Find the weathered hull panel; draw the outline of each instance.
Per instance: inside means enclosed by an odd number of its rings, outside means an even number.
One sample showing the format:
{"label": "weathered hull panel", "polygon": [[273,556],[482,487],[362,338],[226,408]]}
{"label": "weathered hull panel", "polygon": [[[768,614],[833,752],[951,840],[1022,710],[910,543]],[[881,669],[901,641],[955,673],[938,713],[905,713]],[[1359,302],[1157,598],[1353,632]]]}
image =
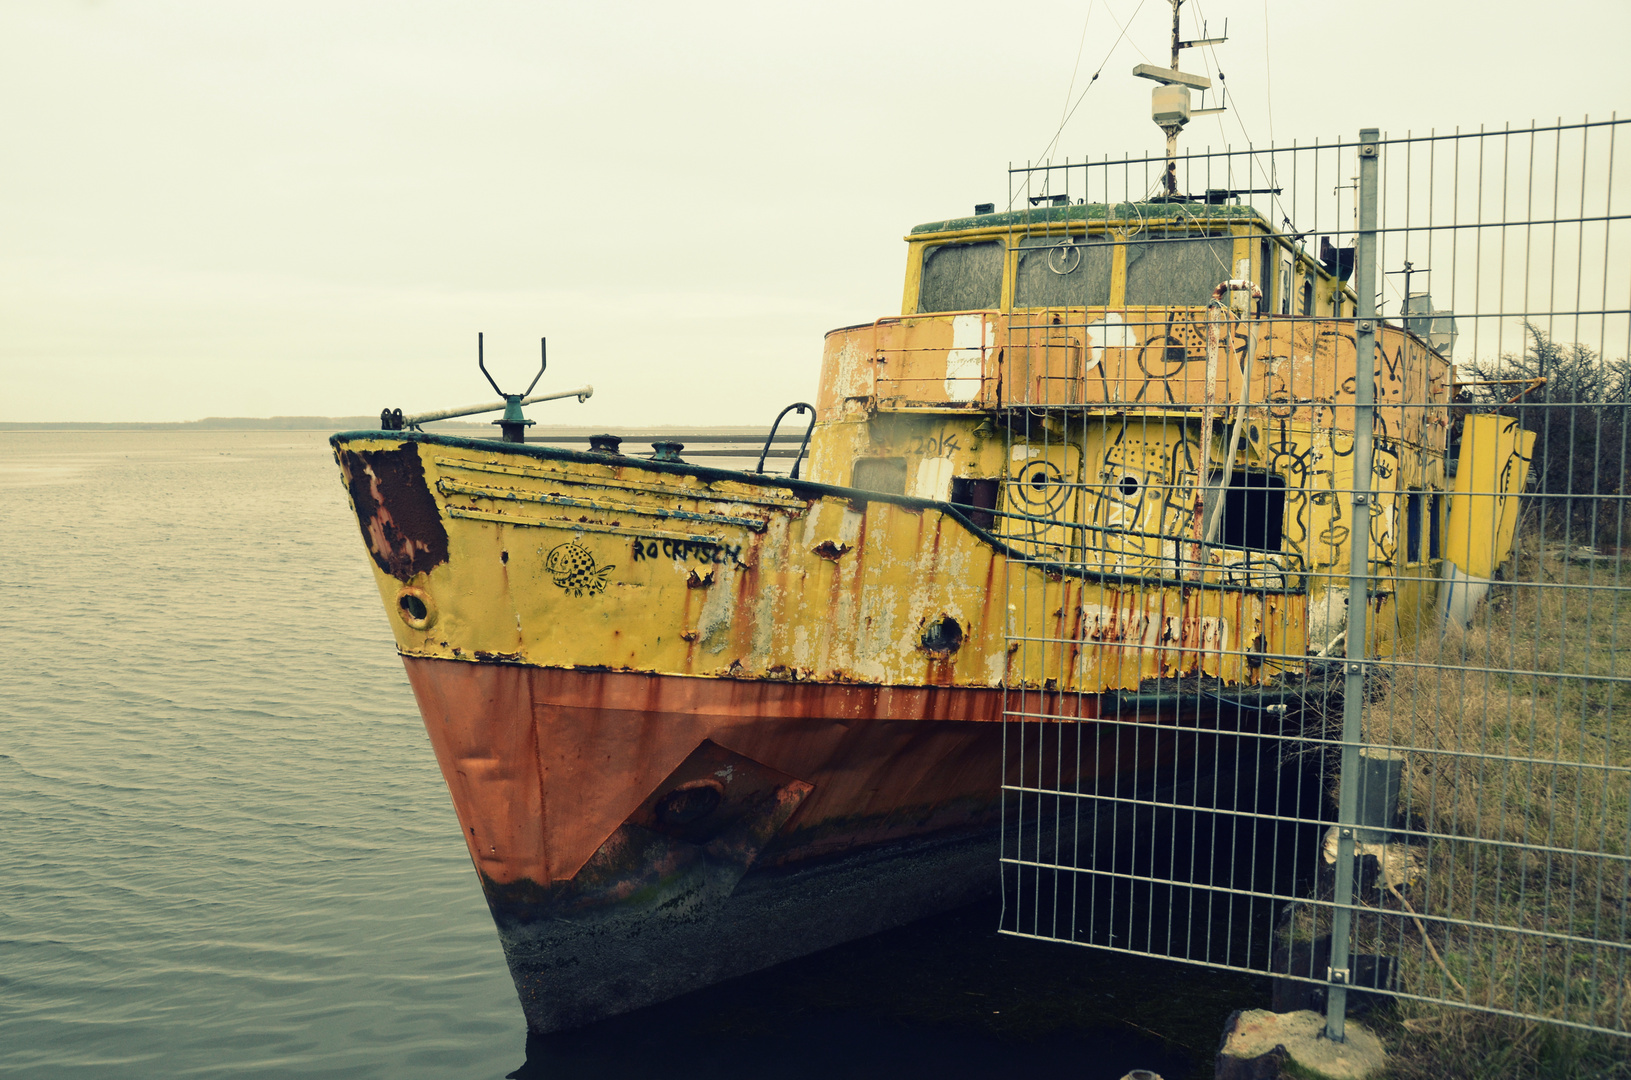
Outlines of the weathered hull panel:
{"label": "weathered hull panel", "polygon": [[[1001,691],[971,688],[832,686],[578,670],[407,657],[405,663],[533,1031],[547,1031],[591,1021],[940,911],[994,890],[1001,751]],[[1171,730],[1151,724],[1134,727],[1091,767],[1106,772],[1171,759]]]}
{"label": "weathered hull panel", "polygon": [[479,872],[496,884],[569,880],[706,740],[815,789],[804,795],[777,848],[810,857],[852,846],[977,822],[995,796],[999,759],[1001,692],[988,690],[814,685],[556,669],[405,657],[405,664]]}
{"label": "weathered hull panel", "polygon": [[747,875],[731,893],[663,906],[608,910],[598,919],[555,918],[500,902],[492,902],[498,932],[530,1032],[543,1033],[574,1028],[920,919],[994,894],[998,887],[998,843],[994,827],[972,835],[862,849],[821,863]]}

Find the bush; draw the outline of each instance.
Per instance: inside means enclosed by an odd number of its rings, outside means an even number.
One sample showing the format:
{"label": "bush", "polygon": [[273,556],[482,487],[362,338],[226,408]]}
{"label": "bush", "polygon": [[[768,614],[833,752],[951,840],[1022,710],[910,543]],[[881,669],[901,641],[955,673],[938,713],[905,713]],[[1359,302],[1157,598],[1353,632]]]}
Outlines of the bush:
{"label": "bush", "polygon": [[1545,534],[1581,545],[1617,547],[1631,536],[1631,524],[1625,508],[1625,483],[1631,459],[1631,428],[1626,414],[1631,405],[1631,363],[1626,358],[1604,361],[1599,352],[1579,343],[1561,344],[1526,319],[1526,348],[1522,354],[1504,353],[1496,364],[1472,360],[1464,368],[1476,380],[1544,379],[1544,383],[1515,402],[1509,401],[1522,387],[1511,382],[1469,387],[1471,409],[1511,416],[1537,434],[1529,480],[1529,510]]}

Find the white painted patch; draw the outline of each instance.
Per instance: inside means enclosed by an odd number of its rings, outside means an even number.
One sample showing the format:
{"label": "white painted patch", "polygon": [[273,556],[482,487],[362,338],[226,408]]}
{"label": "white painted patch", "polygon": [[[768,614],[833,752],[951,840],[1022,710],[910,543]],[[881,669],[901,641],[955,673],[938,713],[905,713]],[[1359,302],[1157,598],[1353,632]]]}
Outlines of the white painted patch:
{"label": "white painted patch", "polygon": [[871,393],[867,387],[872,373],[871,355],[860,347],[860,343],[854,336],[846,336],[839,350],[837,358],[837,370],[834,382],[840,394],[850,397]]}
{"label": "white painted patch", "polygon": [[1082,641],[1151,647],[1158,645],[1161,623],[1150,619],[1143,611],[1123,610],[1088,604],[1081,607],[1081,625],[1080,636]]}
{"label": "white painted patch", "polygon": [[1453,625],[1466,628],[1471,625],[1478,606],[1491,590],[1492,580],[1473,576],[1466,573],[1453,563],[1446,561],[1445,565],[1448,570],[1447,581],[1440,586],[1437,604],[1440,616],[1446,626]]}
{"label": "white painted patch", "polygon": [[[1274,555],[1249,554],[1234,556],[1224,554],[1221,565],[1224,582],[1253,589],[1269,588],[1280,589],[1285,587],[1287,574],[1282,557]],[[1252,597],[1253,602],[1259,602],[1257,597]]]}
{"label": "white painted patch", "polygon": [[850,506],[846,506],[841,517],[838,530],[840,542],[851,542],[852,548],[859,537],[862,524],[864,520],[864,514]]}
{"label": "white painted patch", "polygon": [[[1249,312],[1252,303],[1250,290],[1237,290],[1230,293],[1229,302],[1231,309],[1239,313]],[[1237,261],[1234,277],[1237,280],[1248,280],[1250,276],[1250,258],[1244,258]]]}
{"label": "white painted patch", "polygon": [[1340,634],[1346,632],[1348,620],[1347,610],[1349,590],[1345,588],[1330,588],[1308,602],[1307,639],[1309,646],[1317,651],[1323,650]]}
{"label": "white painted patch", "polygon": [[1227,618],[1204,616],[1198,619],[1184,619],[1183,626],[1186,646],[1204,653],[1221,653],[1230,642],[1230,627]]}
{"label": "white painted patch", "polygon": [[977,397],[981,388],[985,352],[995,349],[995,324],[988,325],[982,315],[959,315],[952,318],[952,347],[947,355],[945,389],[948,398],[959,401],[970,401]]}
{"label": "white painted patch", "polygon": [[1011,449],[1011,461],[1023,461],[1042,456],[1043,452],[1041,448],[1031,446],[1027,444],[1016,444]]}
{"label": "white painted patch", "polygon": [[925,458],[919,463],[910,495],[920,498],[941,501],[949,500],[955,464],[951,458]]}
{"label": "white painted patch", "polygon": [[1125,323],[1123,316],[1118,312],[1108,312],[1103,318],[1088,325],[1087,330],[1089,338],[1088,357],[1083,371],[1092,369],[1100,364],[1105,348],[1136,348],[1139,343],[1133,329]]}
{"label": "white painted patch", "polygon": [[698,614],[696,631],[702,648],[715,655],[720,654],[731,644],[732,636],[730,632],[738,588],[739,575],[727,573],[722,580],[716,580],[715,586],[705,590],[705,598]]}

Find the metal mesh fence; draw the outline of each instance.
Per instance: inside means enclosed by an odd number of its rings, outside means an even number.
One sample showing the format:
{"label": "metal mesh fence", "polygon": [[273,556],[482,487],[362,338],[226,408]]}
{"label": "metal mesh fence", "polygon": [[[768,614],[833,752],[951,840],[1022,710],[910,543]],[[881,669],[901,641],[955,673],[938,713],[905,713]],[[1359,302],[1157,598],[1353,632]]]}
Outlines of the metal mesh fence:
{"label": "metal mesh fence", "polygon": [[996,526],[1022,554],[1007,575],[1010,663],[1004,727],[1004,932],[1277,976],[1284,1001],[1323,1007],[1338,1038],[1352,992],[1415,998],[1627,1035],[1631,1027],[1631,625],[1631,526],[1625,490],[1631,381],[1631,236],[1624,188],[1631,148],[1619,120],[1256,149],[1195,152],[1177,161],[1181,201],[1159,199],[1165,158],[1015,168],[1007,224],[1003,385],[1010,467]]}

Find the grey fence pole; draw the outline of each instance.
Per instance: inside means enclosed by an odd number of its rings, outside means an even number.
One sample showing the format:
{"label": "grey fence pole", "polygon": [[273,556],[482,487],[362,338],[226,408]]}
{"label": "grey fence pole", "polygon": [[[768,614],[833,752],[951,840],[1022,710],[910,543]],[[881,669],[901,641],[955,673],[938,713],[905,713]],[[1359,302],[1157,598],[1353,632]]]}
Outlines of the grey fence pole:
{"label": "grey fence pole", "polygon": [[1379,130],[1362,128],[1359,137],[1359,218],[1354,280],[1357,304],[1353,480],[1351,500],[1350,557],[1342,742],[1338,786],[1338,849],[1328,978],[1326,1036],[1333,1041],[1343,1042],[1350,969],[1360,746],[1365,689],[1371,519],[1370,495],[1374,437],[1376,320],[1375,316]]}

